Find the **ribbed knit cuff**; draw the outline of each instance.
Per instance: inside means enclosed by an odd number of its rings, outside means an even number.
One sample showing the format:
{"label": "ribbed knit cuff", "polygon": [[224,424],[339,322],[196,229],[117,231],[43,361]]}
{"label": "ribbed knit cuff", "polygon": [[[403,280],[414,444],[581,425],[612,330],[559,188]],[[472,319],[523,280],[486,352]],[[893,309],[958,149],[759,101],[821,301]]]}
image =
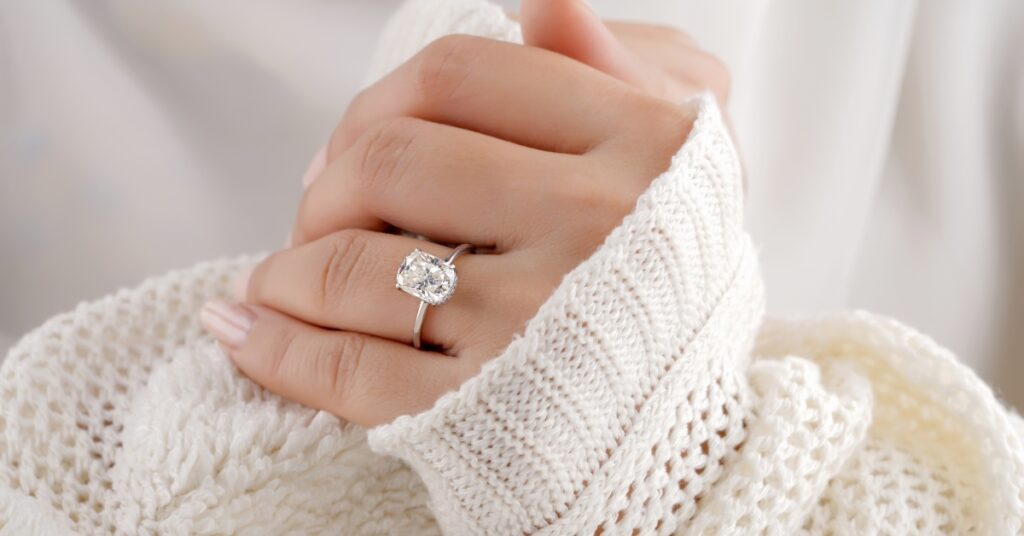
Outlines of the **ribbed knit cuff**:
{"label": "ribbed knit cuff", "polygon": [[[742,370],[761,311],[761,290],[754,252],[741,226],[742,186],[738,161],[712,96],[703,96],[691,134],[666,171],[640,198],[636,208],[589,259],[573,270],[511,345],[457,391],[443,396],[431,410],[370,430],[369,443],[374,450],[403,458],[425,480],[440,525],[451,534],[518,534],[542,532],[581,533],[630,523],[630,512],[654,508],[664,509],[656,530],[664,531],[716,473],[719,461],[742,440],[745,393]],[[633,526],[647,534],[656,527]]]}

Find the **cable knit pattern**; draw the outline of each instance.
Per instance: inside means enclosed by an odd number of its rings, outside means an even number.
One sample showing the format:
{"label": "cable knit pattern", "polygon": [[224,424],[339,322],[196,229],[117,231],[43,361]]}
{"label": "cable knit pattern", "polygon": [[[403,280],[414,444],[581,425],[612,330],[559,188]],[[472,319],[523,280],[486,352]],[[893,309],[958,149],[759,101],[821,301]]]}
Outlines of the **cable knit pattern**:
{"label": "cable knit pattern", "polygon": [[[762,321],[762,291],[755,253],[742,227],[742,190],[737,159],[712,98],[703,97],[690,138],[628,216],[591,258],[572,271],[512,344],[457,391],[447,394],[429,410],[366,432],[329,415],[284,401],[244,379],[199,327],[195,314],[204,300],[225,295],[232,275],[255,258],[208,263],[153,279],[54,318],[18,342],[3,363],[0,390],[0,534],[531,534],[1021,534],[1024,503],[1024,423],[1001,406],[986,385],[937,344],[896,322],[861,312]],[[435,37],[454,30],[517,41],[520,31],[497,7],[474,0],[408,3],[389,26],[375,73],[385,71]]]}

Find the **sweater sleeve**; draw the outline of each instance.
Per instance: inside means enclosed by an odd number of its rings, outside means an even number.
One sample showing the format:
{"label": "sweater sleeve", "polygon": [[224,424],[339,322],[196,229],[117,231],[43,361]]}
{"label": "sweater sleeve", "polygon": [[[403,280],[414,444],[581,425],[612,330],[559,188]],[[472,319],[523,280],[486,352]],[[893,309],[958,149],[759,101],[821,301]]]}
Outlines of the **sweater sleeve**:
{"label": "sweater sleeve", "polygon": [[[723,458],[743,440],[748,401],[744,373],[748,352],[761,315],[761,286],[754,252],[742,225],[742,181],[740,165],[713,98],[703,97],[691,134],[664,174],[655,179],[634,210],[591,257],[569,274],[516,340],[476,376],[427,411],[369,431],[371,449],[403,458],[425,480],[440,526],[450,534],[518,534],[542,532],[565,534],[628,533],[624,526],[644,534],[671,531],[677,520],[696,507],[694,499],[720,472]],[[404,5],[384,34],[377,72],[386,70],[444,32],[461,31],[510,40],[518,39],[518,28],[490,3],[468,0],[437,2],[417,0]]]}
{"label": "sweater sleeve", "polygon": [[[814,317],[814,322],[770,322],[753,349],[752,340],[762,319],[763,299],[755,252],[743,228],[741,170],[714,101],[704,97],[692,133],[671,163],[594,255],[569,274],[517,339],[474,378],[426,411],[368,431],[370,448],[405,460],[425,482],[438,523],[447,534],[543,534],[958,533],[1016,533],[1021,527],[1023,452],[1008,413],[981,381],[947,352],[904,326],[866,313]],[[394,18],[378,60],[400,62],[431,39],[453,30],[517,41],[519,30],[493,5],[477,0],[412,0]]]}
{"label": "sweater sleeve", "polygon": [[941,533],[1018,534],[1024,524],[1024,453],[1018,418],[1001,405],[986,384],[939,344],[892,320],[861,311],[762,321],[762,290],[754,252],[741,220],[742,189],[739,165],[713,99],[704,96],[691,134],[668,168],[639,199],[637,206],[592,257],[571,272],[518,338],[475,377],[427,411],[368,431],[372,449],[401,458],[423,479],[438,523],[447,534],[704,534]]}
{"label": "sweater sleeve", "polygon": [[761,288],[754,252],[741,226],[742,179],[738,160],[712,97],[703,97],[691,134],[668,168],[639,199],[636,208],[589,259],[572,271],[509,348],[457,391],[444,396],[431,410],[369,431],[371,448],[403,458],[425,481],[443,529],[452,534],[592,533],[599,530],[621,533],[624,526],[646,534],[668,530],[719,473],[723,459],[743,440],[748,401],[744,377],[745,363],[761,314]]}

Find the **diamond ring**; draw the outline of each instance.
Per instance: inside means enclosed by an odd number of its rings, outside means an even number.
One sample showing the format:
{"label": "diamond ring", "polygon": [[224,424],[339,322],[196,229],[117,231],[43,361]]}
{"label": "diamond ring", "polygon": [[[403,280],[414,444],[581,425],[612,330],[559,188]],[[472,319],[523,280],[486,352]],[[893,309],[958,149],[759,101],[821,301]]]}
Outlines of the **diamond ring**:
{"label": "diamond ring", "polygon": [[464,243],[455,248],[447,257],[443,259],[416,248],[401,262],[396,275],[396,288],[409,294],[420,300],[413,331],[413,347],[421,349],[421,332],[427,308],[431,305],[441,305],[450,299],[454,293],[458,280],[454,262],[459,256],[472,250],[473,246]]}

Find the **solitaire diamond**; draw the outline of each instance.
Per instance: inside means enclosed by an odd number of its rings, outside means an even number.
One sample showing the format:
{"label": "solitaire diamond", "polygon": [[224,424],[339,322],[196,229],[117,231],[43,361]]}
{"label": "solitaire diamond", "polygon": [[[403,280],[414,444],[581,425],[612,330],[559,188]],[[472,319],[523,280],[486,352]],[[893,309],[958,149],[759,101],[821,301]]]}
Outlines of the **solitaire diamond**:
{"label": "solitaire diamond", "polygon": [[457,282],[457,277],[454,265],[446,263],[443,259],[417,249],[405,258],[398,269],[396,277],[397,288],[423,301],[435,306],[442,304],[448,300],[454,292]]}

